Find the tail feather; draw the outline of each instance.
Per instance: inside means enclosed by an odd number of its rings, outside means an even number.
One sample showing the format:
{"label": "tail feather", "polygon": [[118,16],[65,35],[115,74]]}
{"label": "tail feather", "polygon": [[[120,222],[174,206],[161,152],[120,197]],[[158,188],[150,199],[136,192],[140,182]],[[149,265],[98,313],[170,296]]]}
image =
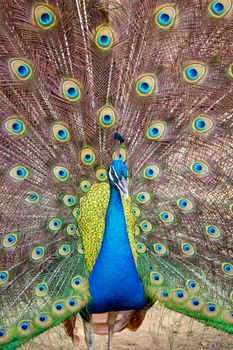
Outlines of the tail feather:
{"label": "tail feather", "polygon": [[[9,349],[80,311],[89,302],[88,273],[77,223],[82,195],[86,195],[91,184],[107,179],[106,170],[114,156],[114,133],[119,132],[125,140],[120,150],[122,159],[126,161],[131,179],[129,183],[132,202],[137,218],[135,229],[139,260],[138,269],[147,294],[153,302],[158,299],[167,306],[232,333],[232,299],[230,282],[232,277],[232,190],[231,186],[232,120],[232,10],[226,6],[226,15],[220,19],[212,15],[209,1],[178,1],[168,5],[156,0],[99,2],[93,1],[52,1],[38,4],[31,0],[9,1],[0,4],[0,140],[0,191],[1,245],[2,255],[0,268],[2,304],[3,349]],[[159,21],[159,14],[165,6],[171,17],[171,26],[165,29]],[[46,8],[46,24],[37,16],[41,6]],[[192,280],[197,288],[188,286]],[[99,41],[102,32],[103,42]]]}

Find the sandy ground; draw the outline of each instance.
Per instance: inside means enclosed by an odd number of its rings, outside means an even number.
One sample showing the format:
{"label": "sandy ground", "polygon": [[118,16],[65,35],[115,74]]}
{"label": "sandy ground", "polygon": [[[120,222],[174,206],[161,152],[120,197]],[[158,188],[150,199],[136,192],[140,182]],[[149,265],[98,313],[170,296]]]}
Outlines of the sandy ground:
{"label": "sandy ground", "polygon": [[[177,313],[172,312],[157,305],[147,313],[147,316],[141,327],[135,333],[127,330],[114,334],[112,350],[173,350],[233,350],[233,335],[229,335],[224,332],[213,329],[191,319]],[[43,334],[24,346],[22,350],[86,350],[87,348],[85,344],[81,321],[79,319],[76,324],[81,341],[78,347],[74,347],[70,339],[65,334],[63,327],[59,327],[55,330],[51,330]],[[107,336],[101,336],[97,335],[95,338],[95,350],[103,350],[107,349]]]}

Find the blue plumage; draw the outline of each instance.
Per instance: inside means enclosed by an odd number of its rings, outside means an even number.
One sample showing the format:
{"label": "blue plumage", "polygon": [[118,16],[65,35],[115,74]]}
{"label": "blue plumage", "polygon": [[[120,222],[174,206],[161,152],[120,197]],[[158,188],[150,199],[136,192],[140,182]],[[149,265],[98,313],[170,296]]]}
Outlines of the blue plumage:
{"label": "blue plumage", "polygon": [[[90,292],[93,299],[87,309],[92,313],[100,313],[112,310],[120,310],[143,309],[145,305],[145,299],[143,287],[137,271],[130,245],[120,191],[110,179],[110,198],[105,220],[105,228],[104,235],[100,251],[97,259],[89,278],[90,288]],[[127,177],[127,169],[123,162],[116,160],[111,163],[119,177],[123,176]]]}

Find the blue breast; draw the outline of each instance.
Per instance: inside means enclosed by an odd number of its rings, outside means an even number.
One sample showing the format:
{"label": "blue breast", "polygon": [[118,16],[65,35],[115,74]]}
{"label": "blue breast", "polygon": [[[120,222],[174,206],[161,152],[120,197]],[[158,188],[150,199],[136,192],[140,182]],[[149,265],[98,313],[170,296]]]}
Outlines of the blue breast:
{"label": "blue breast", "polygon": [[122,202],[120,194],[117,188],[111,187],[110,199],[106,215],[104,236],[101,248],[93,269],[89,275],[90,291],[93,300],[88,307],[88,311],[92,313],[101,313],[109,311],[131,310],[142,309],[145,307],[145,303],[144,290],[136,268],[129,241]]}

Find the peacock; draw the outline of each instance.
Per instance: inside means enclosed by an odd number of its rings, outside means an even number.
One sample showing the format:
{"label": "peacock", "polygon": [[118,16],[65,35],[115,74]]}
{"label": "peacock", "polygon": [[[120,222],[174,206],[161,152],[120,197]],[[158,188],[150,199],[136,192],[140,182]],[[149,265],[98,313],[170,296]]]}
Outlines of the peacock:
{"label": "peacock", "polygon": [[88,349],[93,349],[94,341],[92,315],[108,313],[108,348],[110,348],[117,315],[122,312],[129,316],[128,324],[139,315],[135,329],[140,325],[148,309],[156,302],[214,328],[233,333],[233,247],[232,225],[233,205],[232,169],[233,63],[233,0],[196,0],[6,0],[0,2],[0,276],[0,350],[13,350],[45,331],[63,323],[68,334],[73,337],[73,323],[79,313],[83,319]]}

